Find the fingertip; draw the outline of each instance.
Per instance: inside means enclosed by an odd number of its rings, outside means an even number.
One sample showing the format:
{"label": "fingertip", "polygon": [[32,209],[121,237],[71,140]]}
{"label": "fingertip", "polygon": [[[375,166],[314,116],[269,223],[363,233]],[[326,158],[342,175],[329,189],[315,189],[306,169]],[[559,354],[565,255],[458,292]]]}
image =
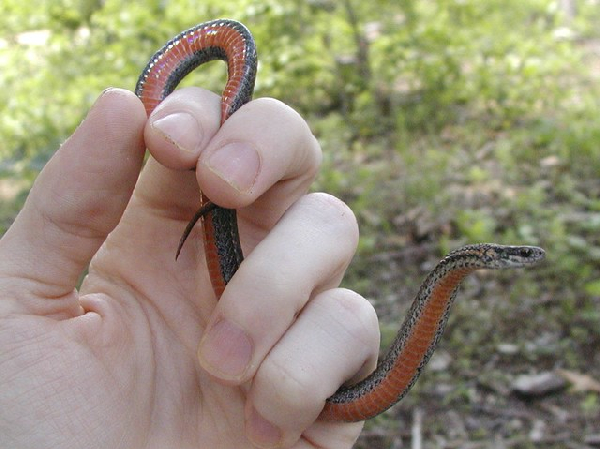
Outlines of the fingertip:
{"label": "fingertip", "polygon": [[223,207],[239,209],[248,205],[264,194],[276,184],[282,181],[295,187],[288,192],[287,197],[293,197],[298,190],[304,192],[316,174],[321,161],[321,150],[306,121],[292,108],[277,100],[266,98],[261,98],[244,105],[226,121],[205,150],[200,155],[197,168],[197,178],[204,193],[213,201]]}
{"label": "fingertip", "polygon": [[205,165],[217,177],[228,185],[227,186],[243,196],[253,197],[254,188],[262,166],[260,152],[252,143],[234,140],[226,143],[216,151],[212,152],[207,159]]}
{"label": "fingertip", "polygon": [[129,130],[133,130],[141,135],[141,130],[147,118],[143,105],[133,92],[123,89],[111,87],[104,90],[93,105],[88,114],[87,120],[95,114],[101,113],[106,115],[106,119],[111,126],[106,128],[108,131],[115,129],[118,131]]}
{"label": "fingertip", "polygon": [[219,128],[220,114],[220,99],[215,93],[198,88],[192,87],[175,91],[164,100],[152,113],[144,130],[144,137],[148,149],[154,158],[164,166],[175,169],[191,169],[196,166],[200,153],[208,144]]}
{"label": "fingertip", "polygon": [[[118,88],[107,88],[101,93],[80,125],[58,150],[56,155],[49,162],[38,178],[40,182],[45,182],[47,178],[52,178],[61,186],[68,182],[70,188],[74,188],[71,182],[73,178],[89,186],[92,181],[106,184],[107,176],[120,184],[125,182],[131,190],[135,182],[131,172],[139,172],[145,148],[142,131],[146,120],[146,113],[139,99],[130,91]],[[89,178],[90,172],[94,175],[94,179]]]}

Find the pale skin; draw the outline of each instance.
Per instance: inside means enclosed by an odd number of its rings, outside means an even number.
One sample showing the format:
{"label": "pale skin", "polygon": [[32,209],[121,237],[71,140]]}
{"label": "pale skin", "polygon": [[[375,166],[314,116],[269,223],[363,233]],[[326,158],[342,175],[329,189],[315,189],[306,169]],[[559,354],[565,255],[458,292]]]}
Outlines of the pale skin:
{"label": "pale skin", "polygon": [[[325,400],[344,382],[365,377],[375,366],[379,335],[374,309],[356,293],[338,287],[357,245],[358,231],[354,215],[342,202],[327,194],[306,194],[318,168],[322,151],[301,116],[277,100],[259,99],[243,107],[219,129],[219,96],[190,87],[173,93],[147,119],[142,104],[131,92],[113,89],[102,94],[74,135],[63,144],[39,176],[21,213],[0,242],[0,448],[89,448],[351,448],[363,426],[359,423],[327,423],[317,419]],[[174,257],[180,234],[199,205],[199,188],[220,206],[237,209],[245,260],[217,303],[208,280],[199,227],[188,238],[178,262]],[[89,272],[79,290],[74,289],[89,261]],[[146,145],[153,157],[141,169]]]}

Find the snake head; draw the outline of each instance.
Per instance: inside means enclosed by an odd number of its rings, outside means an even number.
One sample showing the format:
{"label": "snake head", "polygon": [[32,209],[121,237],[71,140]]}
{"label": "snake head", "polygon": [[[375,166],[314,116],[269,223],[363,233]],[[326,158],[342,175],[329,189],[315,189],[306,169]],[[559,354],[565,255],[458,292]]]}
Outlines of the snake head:
{"label": "snake head", "polygon": [[545,257],[545,251],[539,247],[531,246],[514,246],[490,244],[488,245],[482,245],[484,248],[482,258],[487,268],[505,269],[503,268],[519,268],[535,264],[540,261]]}
{"label": "snake head", "polygon": [[543,249],[533,246],[515,246],[503,245],[492,243],[481,243],[467,245],[452,252],[446,257],[447,262],[459,260],[461,265],[471,267],[477,269],[496,269],[519,268],[535,264],[540,261],[545,257],[545,253]]}

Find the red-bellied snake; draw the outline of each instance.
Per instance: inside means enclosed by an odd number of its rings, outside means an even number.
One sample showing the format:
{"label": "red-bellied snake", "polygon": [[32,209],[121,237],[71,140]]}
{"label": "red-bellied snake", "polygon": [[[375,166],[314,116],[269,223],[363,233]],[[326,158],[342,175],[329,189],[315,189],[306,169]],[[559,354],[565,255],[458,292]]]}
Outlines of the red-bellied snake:
{"label": "red-bellied snake", "polygon": [[[361,421],[378,415],[403,398],[413,385],[433,353],[447,322],[449,310],[463,279],[471,272],[481,269],[516,268],[534,264],[544,257],[544,250],[529,246],[508,246],[493,244],[476,244],[465,246],[451,253],[439,262],[426,278],[410,308],[394,342],[373,373],[355,385],[342,387],[327,400],[320,417],[327,420],[350,421]],[[154,55],[140,76],[136,88],[136,93],[143,103],[149,115],[160,102],[177,87],[181,79],[202,63],[216,59],[226,60],[228,69],[228,79],[222,97],[221,124],[252,97],[256,72],[257,57],[253,38],[245,26],[236,21],[223,19],[203,23],[177,35]],[[218,207],[202,195],[202,206],[186,227],[177,250],[178,255],[185,240],[198,220],[203,223],[206,259],[213,288],[218,299],[243,260],[240,244],[235,211]]]}

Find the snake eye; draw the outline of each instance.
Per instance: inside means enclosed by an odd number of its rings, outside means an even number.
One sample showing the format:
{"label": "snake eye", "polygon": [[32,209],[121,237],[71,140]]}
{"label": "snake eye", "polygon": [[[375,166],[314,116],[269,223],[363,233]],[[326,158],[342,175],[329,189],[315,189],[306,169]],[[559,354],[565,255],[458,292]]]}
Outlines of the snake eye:
{"label": "snake eye", "polygon": [[481,261],[486,265],[490,265],[497,259],[497,255],[489,251],[487,251],[481,255]]}
{"label": "snake eye", "polygon": [[532,252],[531,248],[522,248],[519,253],[521,254],[518,254],[522,257],[527,258],[531,257],[532,253]]}

